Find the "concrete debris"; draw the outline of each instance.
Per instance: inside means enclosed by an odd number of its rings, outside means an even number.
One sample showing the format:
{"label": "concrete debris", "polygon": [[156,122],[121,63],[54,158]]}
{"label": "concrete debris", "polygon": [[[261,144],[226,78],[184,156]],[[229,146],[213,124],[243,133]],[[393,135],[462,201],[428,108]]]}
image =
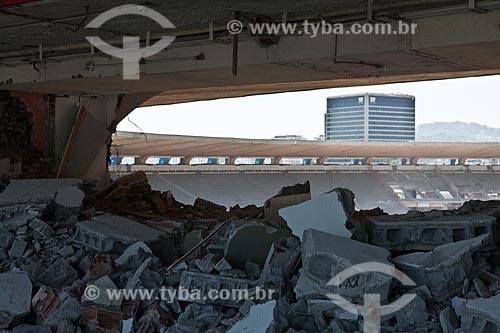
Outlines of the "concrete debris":
{"label": "concrete debris", "polygon": [[452,297],[458,293],[463,287],[463,281],[479,268],[473,265],[478,260],[474,260],[475,253],[488,242],[490,235],[486,234],[472,239],[443,245],[436,247],[433,252],[420,253],[418,252],[397,257],[392,260],[396,266],[414,280],[419,285],[426,285],[429,289],[434,299],[439,301],[443,301]]}
{"label": "concrete debris", "polygon": [[28,245],[28,243],[22,240],[16,239],[15,239],[11,248],[9,252],[9,257],[14,259],[22,257],[25,252]]}
{"label": "concrete debris", "polygon": [[311,193],[309,180],[303,184],[299,184],[282,188],[278,194],[271,198],[266,201],[264,205],[264,216],[267,221],[275,221],[282,225],[286,225],[286,223],[283,219],[278,213],[280,209],[298,204],[311,199]]}
{"label": "concrete debris", "polygon": [[50,286],[54,288],[62,288],[71,285],[78,277],[78,273],[69,263],[65,258],[59,257],[43,272],[40,275],[37,279],[40,283]]}
{"label": "concrete debris", "polygon": [[238,207],[234,207],[228,212],[226,208],[207,201],[202,199],[197,200],[196,205],[186,205],[176,201],[171,192],[167,192],[161,193],[157,191],[153,191],[144,172],[136,172],[129,175],[117,179],[107,188],[99,192],[87,191],[87,196],[84,201],[84,209],[94,208],[98,210],[112,212],[117,215],[132,216],[142,219],[149,219],[161,217],[175,219],[202,219],[211,218],[220,221],[226,221],[230,216],[241,218],[256,217],[262,210],[251,206],[242,208]]}
{"label": "concrete debris", "polygon": [[460,330],[463,332],[500,332],[500,295],[489,298],[479,298],[467,301],[462,304],[462,313],[460,314],[461,320],[461,325]]}
{"label": "concrete debris", "polygon": [[263,267],[262,272],[260,275],[260,283],[264,288],[276,290],[281,293],[285,293],[285,287],[282,281],[287,281],[290,277],[300,258],[301,250],[301,245],[299,240],[295,237],[291,237],[287,238],[282,238],[273,242]]}
{"label": "concrete debris", "polygon": [[48,203],[53,200],[57,192],[62,188],[70,186],[75,186],[82,181],[79,179],[24,179],[22,180],[12,180],[4,192],[0,193],[0,207],[7,206],[23,204]]}
{"label": "concrete debris", "polygon": [[311,228],[330,233],[342,237],[351,238],[351,234],[346,225],[354,212],[354,195],[350,190],[338,188],[310,200],[297,205],[285,208],[279,210],[279,213],[296,236],[301,237],[306,229]]}
{"label": "concrete debris", "polygon": [[426,284],[435,300],[442,301],[452,297],[462,289],[464,280],[470,277],[474,270],[481,268],[474,265],[477,261],[474,256],[478,250],[486,245],[491,235],[487,234],[468,240],[442,245],[437,247],[431,252],[422,253],[418,252],[397,257],[392,260],[396,266],[409,276],[418,284]]}
{"label": "concrete debris", "polygon": [[230,333],[246,332],[250,333],[253,332],[258,333],[263,332],[267,332],[272,323],[274,319],[273,313],[276,305],[276,301],[272,301],[262,304],[258,304],[251,307],[247,316],[235,325],[227,332]]}
{"label": "concrete debris", "polygon": [[249,295],[252,296],[252,290],[257,286],[257,282],[244,279],[239,279],[231,277],[227,277],[188,271],[183,271],[180,282],[180,289],[188,291],[185,297],[179,300],[193,302],[200,304],[213,304],[234,307],[238,307],[243,303],[244,299],[211,299],[209,293],[211,290],[215,290],[219,292],[222,290],[228,290],[232,291],[241,290],[249,290]]}
{"label": "concrete debris", "polygon": [[[383,332],[497,332],[499,324],[500,254],[497,220],[500,216],[499,203],[470,202],[455,211],[412,212],[403,216],[386,216],[381,209],[355,211],[353,193],[347,190],[337,189],[311,200],[309,183],[285,188],[267,202],[264,211],[256,206],[226,208],[202,199],[190,206],[177,202],[171,192],[152,191],[144,173],[137,173],[116,180],[103,191],[96,191],[90,182],[49,181],[23,182],[9,185],[6,191],[18,191],[15,196],[0,202],[0,273],[0,311],[0,330],[7,332],[68,333],[245,332],[293,333],[326,332],[361,332],[364,318],[333,305],[327,294],[335,293],[361,305],[365,294],[380,294],[382,303],[390,303],[407,293],[418,294],[410,305],[383,320],[381,327]],[[376,272],[356,274],[339,286],[326,285],[334,276],[353,265],[376,261],[400,269],[417,282],[417,286],[403,286],[388,275]],[[151,296],[133,300],[122,297],[110,299],[107,292],[111,290],[152,292]],[[89,288],[99,293],[97,299],[88,293]],[[293,211],[284,215],[288,224],[276,212]],[[211,297],[218,294],[231,297]]]}
{"label": "concrete debris", "polygon": [[81,315],[80,306],[80,302],[76,298],[72,297],[66,292],[57,290],[46,286],[42,286],[32,300],[32,307],[37,316],[37,323],[40,325],[45,325],[51,327],[56,330],[59,324],[64,321],[74,322],[79,319]]}
{"label": "concrete debris", "polygon": [[37,218],[35,218],[30,222],[29,227],[35,231],[39,235],[43,238],[46,239],[50,238],[53,235],[54,231],[48,224]]}
{"label": "concrete debris", "polygon": [[[428,217],[422,214],[417,216],[411,215],[388,215],[369,217],[366,218],[367,223],[365,224],[369,237],[369,242],[374,245],[386,248],[392,251],[427,251],[432,250],[439,245],[471,239],[484,234],[497,235],[496,218],[492,216],[482,215],[478,215],[468,216],[464,215],[458,216],[450,216]],[[494,245],[494,236],[490,244]]]}
{"label": "concrete debris", "polygon": [[229,236],[225,248],[225,259],[232,267],[236,268],[245,269],[246,262],[250,261],[260,265],[264,265],[267,256],[273,242],[281,238],[286,238],[291,236],[290,232],[286,230],[274,228],[263,224],[259,225],[259,223],[252,223],[235,229]]}
{"label": "concrete debris", "polygon": [[81,209],[83,205],[83,200],[85,196],[84,192],[77,187],[73,186],[65,187],[59,190],[56,195],[55,200],[56,218],[61,221],[66,220],[72,216],[79,215]]}
{"label": "concrete debris", "polygon": [[426,304],[424,299],[418,295],[409,303],[409,304],[400,310],[396,312],[396,317],[398,325],[398,330],[405,330],[409,331],[413,330],[417,327],[422,326],[426,326],[429,315]]}
{"label": "concrete debris", "polygon": [[327,285],[333,276],[355,265],[370,262],[376,262],[387,265],[394,266],[389,262],[390,252],[381,248],[317,230],[308,229],[304,231],[302,246],[302,261],[303,267],[295,291],[297,299],[314,298],[326,298],[328,294],[338,294],[347,299],[357,299],[361,296],[368,293],[375,293],[380,294],[381,300],[387,300],[390,288],[391,278],[385,274],[372,272],[357,276],[354,283],[346,283],[339,286]]}
{"label": "concrete debris", "polygon": [[208,253],[204,258],[195,260],[195,264],[199,270],[203,273],[207,273],[208,274],[212,272],[215,268],[215,262],[214,264],[215,255],[212,253]]}
{"label": "concrete debris", "polygon": [[138,242],[133,244],[126,249],[122,255],[115,260],[115,264],[117,267],[127,271],[130,270],[134,270],[138,268],[146,259],[153,256],[152,250],[148,247],[146,243],[142,242]]}
{"label": "concrete debris", "polygon": [[73,241],[92,249],[102,252],[110,252],[121,253],[130,245],[138,241],[149,243],[159,242],[164,233],[152,228],[123,217],[113,216],[98,216],[88,221],[84,221],[77,224],[77,228]]}
{"label": "concrete debris", "polygon": [[22,273],[2,273],[0,276],[0,329],[6,328],[15,321],[19,321],[30,313],[31,298],[32,292],[32,284],[28,276]]}

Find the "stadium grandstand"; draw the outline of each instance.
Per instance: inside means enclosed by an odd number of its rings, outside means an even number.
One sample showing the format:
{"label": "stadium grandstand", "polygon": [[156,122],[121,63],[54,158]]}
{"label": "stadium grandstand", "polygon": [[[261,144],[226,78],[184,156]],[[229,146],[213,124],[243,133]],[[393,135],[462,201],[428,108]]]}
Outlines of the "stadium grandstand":
{"label": "stadium grandstand", "polygon": [[[497,200],[500,196],[500,167],[497,159],[500,155],[500,145],[495,143],[355,143],[338,143],[311,141],[262,140],[197,137],[128,133],[123,132],[114,137],[114,162],[110,167],[112,176],[117,177],[136,171],[145,171],[154,190],[170,190],[180,202],[193,203],[198,196],[228,207],[236,205],[263,205],[266,199],[276,194],[283,186],[310,181],[313,197],[337,187],[350,188],[356,195],[356,206],[361,209],[381,208],[388,213],[403,213],[410,209],[426,210],[437,209],[454,209],[470,199],[487,200]],[[299,158],[316,161],[311,165],[286,165],[278,163],[289,158]],[[270,160],[272,164],[234,164],[239,159],[252,160]],[[128,165],[117,163],[125,157],[132,158],[138,163]],[[332,164],[326,162],[341,159],[360,163]],[[418,161],[439,161],[442,165],[423,165]],[[470,161],[487,161],[489,165],[470,165]],[[196,159],[208,162],[199,166],[192,163]],[[146,163],[152,157],[158,157],[156,163]],[[162,158],[170,163],[157,163]],[[174,160],[178,161],[177,165],[169,164]]]}

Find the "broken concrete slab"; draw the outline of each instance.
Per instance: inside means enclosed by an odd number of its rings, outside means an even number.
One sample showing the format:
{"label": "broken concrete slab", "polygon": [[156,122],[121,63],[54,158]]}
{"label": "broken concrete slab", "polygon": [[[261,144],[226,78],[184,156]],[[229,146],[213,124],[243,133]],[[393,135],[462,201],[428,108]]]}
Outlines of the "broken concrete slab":
{"label": "broken concrete slab", "polygon": [[101,252],[111,252],[122,253],[130,245],[140,241],[146,242],[148,244],[159,241],[165,234],[155,229],[120,216],[99,216],[86,221],[77,223],[77,229],[72,241]]}
{"label": "broken concrete slab", "polygon": [[488,332],[495,333],[500,332],[500,295],[489,298],[479,298],[467,301],[462,309],[461,320],[462,324],[460,328],[462,332]]}
{"label": "broken concrete slab", "polygon": [[9,252],[9,257],[13,259],[22,257],[28,245],[28,243],[22,240],[16,239],[15,239]]}
{"label": "broken concrete slab", "polygon": [[64,287],[69,286],[78,278],[78,274],[76,270],[71,266],[65,258],[59,257],[42,273],[37,277],[37,281],[38,281],[42,284],[50,286],[54,288],[60,289]]}
{"label": "broken concrete slab", "polygon": [[82,205],[82,202],[85,196],[85,194],[78,187],[74,186],[70,186],[59,189],[56,195],[55,200],[56,205],[71,209],[80,209]]}
{"label": "broken concrete slab", "polygon": [[256,263],[262,267],[264,264],[270,249],[273,242],[281,238],[287,238],[291,236],[291,234],[288,230],[278,229],[262,224],[255,222],[234,229],[229,236],[225,246],[225,259],[232,267],[244,270],[246,262],[249,261]]}
{"label": "broken concrete slab", "polygon": [[473,271],[481,267],[474,267],[474,262],[473,257],[476,252],[487,244],[490,238],[489,233],[472,239],[443,245],[436,247],[432,252],[417,252],[397,257],[392,260],[398,268],[404,272],[418,284],[427,286],[436,300],[443,301],[456,295],[461,291],[465,279],[470,276]]}
{"label": "broken concrete slab", "polygon": [[410,331],[422,325],[426,325],[429,314],[425,301],[421,296],[417,295],[410,303],[396,312],[396,317],[398,324],[398,330]]}
{"label": "broken concrete slab", "polygon": [[276,301],[272,300],[263,304],[257,304],[252,306],[248,315],[244,318],[236,323],[227,333],[252,332],[267,332],[273,322],[274,314],[274,309],[276,306]]}
{"label": "broken concrete slab", "polygon": [[115,260],[115,265],[119,268],[126,270],[134,270],[138,268],[146,259],[153,256],[152,250],[148,247],[146,243],[142,242],[137,242],[128,247],[123,253],[122,255]]}
{"label": "broken concrete slab", "polygon": [[278,194],[271,198],[267,200],[264,205],[264,216],[268,222],[275,221],[282,224],[284,223],[282,217],[278,213],[280,209],[298,204],[311,199],[310,183],[308,181],[303,184],[298,184],[291,186],[283,187]]}
{"label": "broken concrete slab", "polygon": [[11,246],[14,239],[14,235],[8,231],[2,228],[0,228],[0,248],[7,249],[9,249]]}
{"label": "broken concrete slab", "polygon": [[78,215],[82,207],[83,200],[85,195],[78,187],[74,186],[70,186],[59,189],[55,197],[54,203],[55,205],[55,213],[57,221],[64,221],[71,217],[71,216]]}
{"label": "broken concrete slab", "polygon": [[35,218],[29,223],[29,227],[35,231],[38,235],[45,239],[50,238],[54,233],[54,231],[48,224],[37,218]]}
{"label": "broken concrete slab", "polygon": [[312,228],[342,237],[350,238],[352,234],[347,228],[346,224],[354,211],[354,195],[350,190],[338,188],[310,200],[291,207],[284,208],[279,210],[279,214],[287,223],[289,227],[296,236],[301,237],[306,229]]}
{"label": "broken concrete slab", "polygon": [[[380,246],[392,251],[429,251],[440,245],[470,239],[485,234],[496,235],[496,218],[492,216],[482,215],[471,215],[428,217],[422,214],[415,217],[409,218],[408,215],[386,215],[367,217],[365,225],[369,236],[369,243]],[[494,244],[493,236],[490,243]]]}
{"label": "broken concrete slab", "polygon": [[308,229],[304,232],[302,246],[302,259],[303,267],[295,291],[297,299],[320,298],[326,298],[328,294],[338,294],[347,299],[356,300],[362,300],[365,294],[380,294],[382,300],[387,300],[392,278],[385,274],[373,272],[356,275],[356,283],[344,283],[339,286],[327,285],[331,279],[339,273],[355,265],[373,262],[393,266],[389,261],[390,252],[382,248],[352,240],[347,238],[312,229]]}
{"label": "broken concrete slab", "polygon": [[82,181],[79,179],[24,179],[22,180],[13,180],[4,192],[0,193],[0,207],[14,204],[33,203],[49,203],[54,197],[57,192],[62,188],[70,186],[75,186]]}
{"label": "broken concrete slab", "polygon": [[23,317],[30,313],[31,303],[32,284],[28,276],[23,273],[10,272],[0,274],[0,329],[8,327],[10,323]]}

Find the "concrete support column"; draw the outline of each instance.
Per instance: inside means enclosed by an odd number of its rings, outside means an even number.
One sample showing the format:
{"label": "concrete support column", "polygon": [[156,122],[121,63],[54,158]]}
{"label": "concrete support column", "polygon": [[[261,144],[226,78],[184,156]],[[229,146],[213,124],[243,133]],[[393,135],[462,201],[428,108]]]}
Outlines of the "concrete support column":
{"label": "concrete support column", "polygon": [[320,165],[324,165],[326,160],[327,160],[327,157],[321,157],[317,158],[317,164]]}
{"label": "concrete support column", "polygon": [[144,155],[146,156],[140,156],[135,158],[135,164],[144,165],[145,165],[147,160],[150,156],[148,155]]}
{"label": "concrete support column", "polygon": [[461,166],[465,165],[466,161],[468,160],[468,158],[462,157],[458,159],[458,165],[463,165]]}
{"label": "concrete support column", "polygon": [[191,161],[193,158],[193,156],[188,156],[180,158],[180,164],[183,165],[189,165]]}
{"label": "concrete support column", "polygon": [[373,163],[374,157],[368,157],[364,159],[362,164],[365,165],[371,165],[372,161]]}
{"label": "concrete support column", "polygon": [[418,160],[421,158],[417,157],[414,157],[410,158],[410,164],[413,165],[418,165]]}
{"label": "concrete support column", "polygon": [[271,164],[275,165],[279,165],[281,161],[284,158],[282,157],[273,157],[272,160]]}
{"label": "concrete support column", "polygon": [[226,163],[226,165],[235,165],[236,163],[236,159],[240,158],[238,157],[229,157],[225,159]]}

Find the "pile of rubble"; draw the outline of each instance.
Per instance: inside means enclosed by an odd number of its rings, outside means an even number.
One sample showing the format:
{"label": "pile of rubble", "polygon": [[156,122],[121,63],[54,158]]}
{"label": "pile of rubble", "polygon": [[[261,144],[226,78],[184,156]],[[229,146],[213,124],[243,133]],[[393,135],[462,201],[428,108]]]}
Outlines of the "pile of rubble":
{"label": "pile of rubble", "polygon": [[[500,215],[500,202],[469,202],[456,211],[409,212],[405,215],[386,215],[381,210],[355,211],[354,194],[349,190],[338,188],[312,199],[309,183],[287,187],[266,202],[264,207],[226,208],[199,198],[192,206],[178,203],[170,192],[153,192],[144,173],[137,173],[118,179],[104,191],[96,192],[90,183],[77,180],[13,180],[0,195],[0,331],[21,333],[78,332],[180,332],[363,332],[363,318],[360,313],[350,313],[332,301],[331,294],[339,295],[350,302],[362,304],[365,294],[379,294],[382,304],[391,303],[406,294],[415,294],[411,304],[392,314],[382,317],[382,332],[500,332],[500,254],[497,219]],[[365,263],[380,264],[403,272],[413,281],[413,285],[404,285],[391,276],[378,271],[360,272],[341,284],[331,283],[332,277],[354,266]]]}

